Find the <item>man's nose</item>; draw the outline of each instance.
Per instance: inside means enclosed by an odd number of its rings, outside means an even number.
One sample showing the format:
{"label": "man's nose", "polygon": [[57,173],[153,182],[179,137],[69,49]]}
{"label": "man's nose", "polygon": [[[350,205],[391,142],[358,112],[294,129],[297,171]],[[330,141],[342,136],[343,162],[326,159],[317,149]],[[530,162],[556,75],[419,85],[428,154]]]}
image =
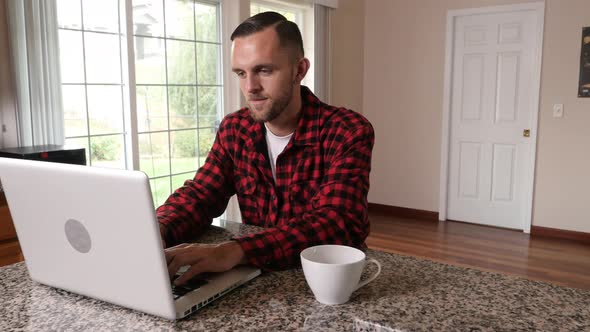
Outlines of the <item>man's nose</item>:
{"label": "man's nose", "polygon": [[255,93],[261,90],[261,86],[259,80],[258,75],[249,75],[246,79],[246,87],[248,92],[251,93]]}

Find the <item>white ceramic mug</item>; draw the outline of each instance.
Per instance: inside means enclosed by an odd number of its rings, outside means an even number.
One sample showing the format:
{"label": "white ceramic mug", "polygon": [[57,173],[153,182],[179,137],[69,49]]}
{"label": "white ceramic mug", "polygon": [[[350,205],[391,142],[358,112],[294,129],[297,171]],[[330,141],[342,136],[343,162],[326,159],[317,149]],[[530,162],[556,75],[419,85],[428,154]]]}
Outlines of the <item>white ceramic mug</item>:
{"label": "white ceramic mug", "polygon": [[[371,258],[367,259],[365,253],[358,249],[352,247],[340,245],[321,245],[310,247],[302,251],[300,255],[305,278],[317,301],[324,304],[341,304],[347,302],[354,291],[374,280],[381,273],[381,264],[376,260]],[[366,280],[360,282],[360,277],[367,262],[371,262],[377,265],[377,272],[372,276]]]}

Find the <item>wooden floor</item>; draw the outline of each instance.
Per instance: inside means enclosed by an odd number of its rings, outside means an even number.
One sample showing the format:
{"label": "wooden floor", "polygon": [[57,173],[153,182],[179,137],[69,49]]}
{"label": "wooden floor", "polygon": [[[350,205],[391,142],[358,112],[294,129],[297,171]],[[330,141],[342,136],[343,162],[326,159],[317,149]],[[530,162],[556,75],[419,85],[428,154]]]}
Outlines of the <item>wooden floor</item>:
{"label": "wooden floor", "polygon": [[368,248],[423,258],[448,264],[525,277],[529,279],[544,281],[560,285],[590,290],[590,245],[542,237],[532,237],[522,232],[458,222],[442,222],[394,217],[370,212],[371,232],[367,240]]}

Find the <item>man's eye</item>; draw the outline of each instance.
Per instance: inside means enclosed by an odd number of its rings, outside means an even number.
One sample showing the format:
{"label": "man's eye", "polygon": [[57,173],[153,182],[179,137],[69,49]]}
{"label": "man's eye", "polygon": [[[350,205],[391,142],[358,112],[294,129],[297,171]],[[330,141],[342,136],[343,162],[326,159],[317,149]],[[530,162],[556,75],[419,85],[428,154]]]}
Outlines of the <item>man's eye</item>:
{"label": "man's eye", "polygon": [[240,78],[245,78],[245,73],[243,72],[236,72],[236,75]]}
{"label": "man's eye", "polygon": [[260,68],[260,73],[266,75],[268,75],[272,73],[272,70],[267,68],[262,68],[261,70]]}

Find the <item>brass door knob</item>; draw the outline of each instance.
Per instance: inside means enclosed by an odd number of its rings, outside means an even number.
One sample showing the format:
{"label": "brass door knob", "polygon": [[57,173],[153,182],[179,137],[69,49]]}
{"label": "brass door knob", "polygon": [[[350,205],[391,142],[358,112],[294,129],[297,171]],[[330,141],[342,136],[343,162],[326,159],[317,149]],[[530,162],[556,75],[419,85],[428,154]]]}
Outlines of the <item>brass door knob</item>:
{"label": "brass door knob", "polygon": [[523,134],[524,137],[530,137],[530,129],[524,129]]}

